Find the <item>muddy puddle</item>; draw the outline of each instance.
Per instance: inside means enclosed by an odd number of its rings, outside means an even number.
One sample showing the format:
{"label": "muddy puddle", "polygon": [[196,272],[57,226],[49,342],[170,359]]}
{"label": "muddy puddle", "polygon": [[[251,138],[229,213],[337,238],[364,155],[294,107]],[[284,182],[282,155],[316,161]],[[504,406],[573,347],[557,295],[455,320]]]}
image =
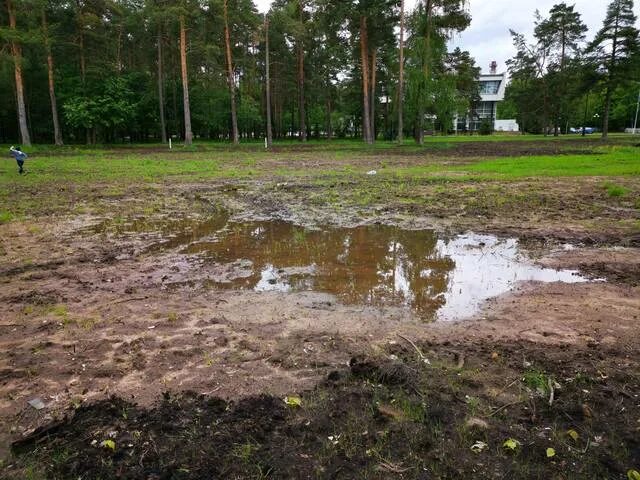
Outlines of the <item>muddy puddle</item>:
{"label": "muddy puddle", "polygon": [[284,292],[314,291],[333,294],[339,302],[383,307],[405,307],[424,320],[452,320],[473,316],[486,300],[510,291],[519,283],[532,281],[577,283],[589,281],[576,271],[545,268],[537,265],[520,249],[517,239],[471,233],[449,238],[442,237],[430,230],[406,230],[391,226],[372,225],[349,228],[306,229],[283,221],[229,222],[226,215],[222,214],[206,221],[181,220],[167,223],[130,223],[122,227],[121,233],[160,229],[163,240],[151,245],[149,253],[173,248],[182,254],[201,259],[204,264],[232,265],[225,277],[203,281],[205,287]]}

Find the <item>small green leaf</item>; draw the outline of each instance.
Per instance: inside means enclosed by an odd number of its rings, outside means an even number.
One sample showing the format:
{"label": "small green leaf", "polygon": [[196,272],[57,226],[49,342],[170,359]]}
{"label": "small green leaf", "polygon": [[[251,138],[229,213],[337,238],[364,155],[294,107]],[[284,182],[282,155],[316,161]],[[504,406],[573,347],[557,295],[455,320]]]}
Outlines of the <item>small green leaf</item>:
{"label": "small green leaf", "polygon": [[567,435],[571,437],[574,441],[577,441],[579,439],[579,435],[575,430],[571,429],[567,431]]}
{"label": "small green leaf", "polygon": [[640,480],[640,472],[639,472],[635,470],[629,470],[627,473],[628,480]]}
{"label": "small green leaf", "polygon": [[112,440],[104,440],[100,445],[105,448],[108,448],[112,450],[113,451],[115,451],[116,447],[116,445],[114,441]]}
{"label": "small green leaf", "polygon": [[299,407],[302,405],[302,401],[300,397],[294,396],[289,396],[285,397],[284,402],[288,405],[292,407]]}
{"label": "small green leaf", "polygon": [[551,448],[547,448],[546,453],[547,457],[550,458],[555,456],[556,454],[556,453],[555,449]]}
{"label": "small green leaf", "polygon": [[517,440],[512,438],[508,438],[503,444],[503,447],[507,448],[511,450],[515,450],[520,446],[520,442]]}

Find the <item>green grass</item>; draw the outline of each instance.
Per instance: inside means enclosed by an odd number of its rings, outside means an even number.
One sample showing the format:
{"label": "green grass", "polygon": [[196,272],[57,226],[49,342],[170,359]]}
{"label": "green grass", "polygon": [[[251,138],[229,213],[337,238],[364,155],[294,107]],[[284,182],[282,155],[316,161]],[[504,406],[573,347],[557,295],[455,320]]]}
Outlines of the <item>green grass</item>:
{"label": "green grass", "polygon": [[603,186],[606,190],[609,197],[615,198],[622,197],[628,194],[630,191],[628,188],[608,182]]}
{"label": "green grass", "polygon": [[[30,174],[20,178],[8,162],[0,165],[0,185],[18,185],[33,186],[63,182],[71,182],[75,185],[81,184],[130,183],[176,181],[188,182],[220,178],[244,179],[276,174],[280,176],[309,175],[309,169],[295,166],[299,160],[310,160],[323,156],[323,150],[312,150],[308,152],[282,155],[269,152],[250,151],[246,152],[222,151],[192,152],[180,155],[168,153],[137,154],[125,153],[118,155],[100,149],[91,155],[47,156],[38,156],[28,160],[27,168]],[[640,155],[635,147],[601,147],[596,154],[583,154],[497,158],[464,165],[453,166],[433,158],[426,162],[418,157],[418,165],[406,167],[395,167],[386,160],[384,168],[380,169],[379,175],[420,176],[440,174],[476,176],[509,179],[535,176],[542,177],[581,176],[615,176],[640,175]],[[366,172],[371,165],[357,166],[340,163],[334,168],[317,169],[312,172],[317,176],[358,176]],[[281,159],[288,162],[287,167],[269,168],[270,161]],[[349,157],[349,152],[338,149],[335,153]],[[6,218],[0,215],[0,222],[7,222]]]}
{"label": "green grass", "polygon": [[503,158],[484,161],[476,164],[461,168],[472,173],[484,173],[495,174],[508,178],[516,178],[537,176],[542,177],[603,176],[617,176],[640,175],[640,152],[635,147],[615,147],[611,148],[601,148],[599,152],[595,154],[552,156],[538,156],[507,158]]}
{"label": "green grass", "polygon": [[0,224],[9,223],[12,219],[13,221],[14,216],[11,212],[5,211],[0,211]]}
{"label": "green grass", "polygon": [[[304,146],[293,142],[282,142],[280,150],[266,152],[259,143],[249,143],[236,148],[224,143],[202,142],[189,149],[178,147],[171,151],[160,145],[139,145],[114,147],[36,146],[26,165],[29,175],[19,176],[12,161],[0,162],[0,224],[31,215],[49,215],[63,212],[75,214],[91,213],[99,215],[112,209],[114,201],[129,199],[130,213],[145,214],[167,208],[170,200],[160,195],[166,186],[224,180],[264,180],[296,183],[300,178],[323,190],[309,194],[310,203],[341,205],[345,199],[350,199],[352,205],[363,206],[388,202],[391,194],[400,203],[428,203],[430,199],[419,194],[419,187],[433,186],[440,197],[448,195],[454,185],[473,187],[481,183],[518,181],[524,178],[597,177],[605,179],[612,187],[605,187],[610,197],[624,197],[633,205],[638,203],[636,188],[627,181],[624,187],[616,178],[640,176],[640,157],[638,149],[627,144],[624,137],[613,144],[599,144],[593,153],[593,141],[585,154],[550,155],[477,159],[437,154],[460,141],[489,141],[484,137],[429,137],[424,148],[410,143],[400,146],[392,142],[379,142],[373,147],[351,140],[311,142]],[[466,196],[473,205],[487,203],[480,210],[495,209],[497,205],[484,199],[485,191],[472,190]],[[545,137],[491,136],[491,141],[541,140]],[[510,197],[504,192],[488,193],[490,198],[505,202]],[[377,176],[365,175],[371,169],[377,170]],[[575,138],[570,148],[576,151]],[[548,141],[564,142],[563,138]]]}

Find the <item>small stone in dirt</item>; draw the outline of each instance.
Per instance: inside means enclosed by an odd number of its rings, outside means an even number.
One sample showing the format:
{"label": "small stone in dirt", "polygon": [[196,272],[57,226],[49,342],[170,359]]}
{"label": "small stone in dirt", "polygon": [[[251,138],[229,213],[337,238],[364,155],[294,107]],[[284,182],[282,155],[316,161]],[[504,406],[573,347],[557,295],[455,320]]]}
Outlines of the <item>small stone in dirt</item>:
{"label": "small stone in dirt", "polygon": [[45,408],[46,405],[44,403],[40,398],[37,397],[33,399],[28,401],[28,404],[37,410],[41,410]]}
{"label": "small stone in dirt", "polygon": [[474,417],[467,420],[465,424],[466,428],[474,430],[486,430],[489,428],[489,424],[484,420],[477,418]]}

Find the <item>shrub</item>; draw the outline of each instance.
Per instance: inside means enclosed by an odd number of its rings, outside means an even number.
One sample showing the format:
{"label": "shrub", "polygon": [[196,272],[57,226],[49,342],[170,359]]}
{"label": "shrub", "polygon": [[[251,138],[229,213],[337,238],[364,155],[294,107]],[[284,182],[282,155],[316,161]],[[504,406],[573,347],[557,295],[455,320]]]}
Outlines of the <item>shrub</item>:
{"label": "shrub", "polygon": [[480,135],[489,135],[493,134],[493,122],[489,119],[483,119],[480,125],[478,130]]}

